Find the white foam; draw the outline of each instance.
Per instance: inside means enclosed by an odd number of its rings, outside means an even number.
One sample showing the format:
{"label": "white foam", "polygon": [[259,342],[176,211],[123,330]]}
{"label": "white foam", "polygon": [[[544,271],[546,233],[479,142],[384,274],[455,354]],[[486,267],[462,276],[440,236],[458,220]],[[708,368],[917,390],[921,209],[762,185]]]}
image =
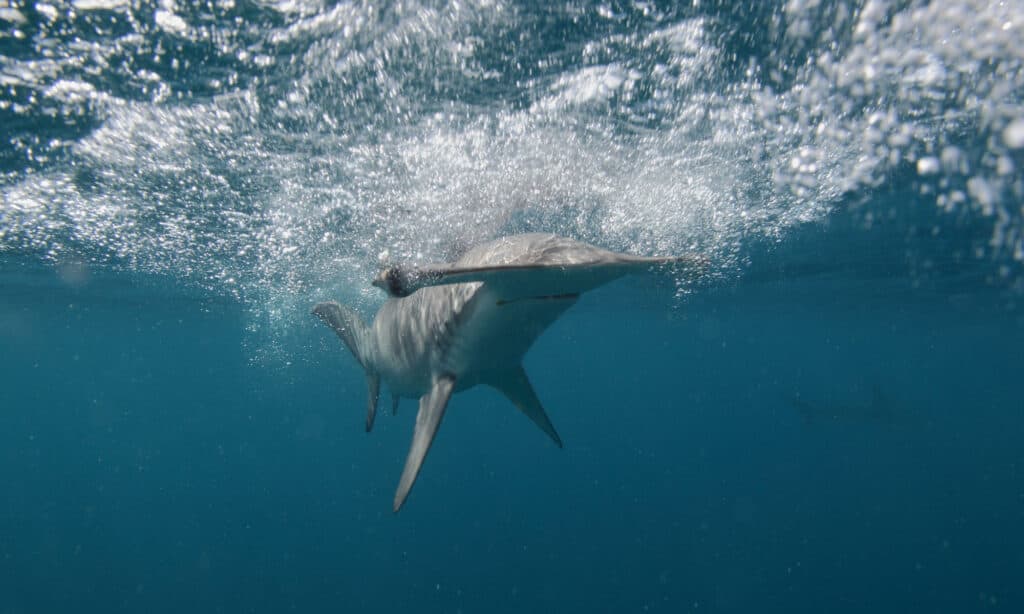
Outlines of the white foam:
{"label": "white foam", "polygon": [[677,23],[655,30],[647,36],[646,44],[667,43],[670,49],[678,54],[693,56],[706,52],[709,48],[705,39],[706,20],[702,18],[683,19]]}
{"label": "white foam", "polygon": [[1002,135],[1002,139],[1005,145],[1011,149],[1020,149],[1024,148],[1024,117],[1012,120],[1003,131]]}
{"label": "white foam", "polygon": [[21,24],[27,23],[27,20],[21,12],[15,8],[7,6],[0,6],[0,20],[5,21],[10,23]]}
{"label": "white foam", "polygon": [[[1024,182],[1011,180],[1015,171],[1006,152],[1024,143],[1024,123],[1018,135],[1014,121],[1024,115],[1020,93],[1024,87],[1024,74],[1017,68],[1024,63],[1024,48],[1012,24],[1020,20],[1018,3],[995,3],[978,0],[904,5],[874,0],[863,5],[853,26],[854,44],[826,49],[811,66],[797,75],[796,84],[789,91],[765,93],[762,103],[770,149],[775,149],[775,183],[803,198],[821,198],[829,188],[840,187],[840,193],[872,188],[886,181],[891,172],[912,163],[922,178],[936,178],[930,189],[942,207],[968,208],[992,219],[994,251],[1015,252],[1024,232],[1024,215],[1014,203],[1024,198]],[[816,174],[807,167],[787,164],[796,151],[809,146],[823,153]],[[955,197],[953,190],[967,184],[967,199]],[[793,11],[810,6],[805,2],[790,2]],[[794,19],[812,19],[805,12],[790,15]],[[787,31],[787,37],[806,38]],[[977,148],[975,142],[987,143],[987,147]],[[771,124],[782,126],[773,134]],[[962,139],[974,140],[967,148]]]}
{"label": "white foam", "polygon": [[183,18],[168,10],[158,9],[154,14],[154,19],[157,25],[166,31],[176,34],[184,34],[188,29],[188,25]]}
{"label": "white foam", "polygon": [[116,10],[126,7],[130,4],[129,0],[72,0],[72,6],[77,10],[82,11],[105,10]]}
{"label": "white foam", "polygon": [[939,173],[941,169],[940,161],[935,156],[928,156],[918,160],[916,164],[917,171],[919,175],[933,175]]}
{"label": "white foam", "polygon": [[[16,177],[1,187],[3,243],[58,252],[82,245],[135,267],[171,272],[209,284],[228,283],[239,291],[306,303],[310,294],[363,289],[383,253],[392,260],[445,259],[464,247],[508,231],[557,231],[612,248],[649,254],[700,250],[713,255],[720,272],[736,273],[744,248],[757,238],[782,238],[797,225],[822,219],[851,198],[868,198],[900,170],[910,170],[944,210],[990,219],[994,250],[1016,250],[1022,237],[1019,150],[1024,144],[1018,67],[1024,60],[1009,4],[965,1],[923,4],[869,2],[862,11],[822,21],[822,2],[789,0],[776,32],[764,35],[781,58],[802,48],[811,56],[807,64],[771,66],[772,58],[758,58],[737,78],[717,20],[653,18],[641,28],[584,41],[569,59],[537,53],[545,66],[516,72],[520,51],[507,42],[521,31],[520,12],[499,3],[460,3],[459,8],[409,2],[385,16],[375,5],[279,2],[275,9],[289,18],[265,31],[214,33],[232,60],[262,68],[268,78],[234,90],[229,78],[220,83],[225,96],[161,104],[153,89],[170,87],[154,70],[119,74],[111,66],[134,46],[145,47],[153,24],[118,39],[51,45],[58,57],[7,61],[0,82],[29,89],[36,98],[19,113],[85,113],[99,125],[66,149],[67,164]],[[153,16],[160,29],[187,35],[191,27],[164,1]],[[146,96],[122,101],[98,84],[125,77],[145,88]],[[529,75],[515,85],[510,74]]]}
{"label": "white foam", "polygon": [[66,104],[79,104],[91,100],[96,94],[96,87],[87,82],[75,80],[66,80],[62,79],[55,82],[44,90],[44,95],[50,98],[62,101]]}
{"label": "white foam", "polygon": [[57,9],[53,5],[41,2],[35,4],[36,11],[47,18],[48,20],[53,21],[57,19],[58,15]]}
{"label": "white foam", "polygon": [[614,96],[623,93],[629,93],[640,75],[636,70],[627,70],[616,64],[587,67],[572,74],[560,77],[550,88],[553,94],[538,101],[535,108],[547,111],[563,109],[568,107],[605,102]]}

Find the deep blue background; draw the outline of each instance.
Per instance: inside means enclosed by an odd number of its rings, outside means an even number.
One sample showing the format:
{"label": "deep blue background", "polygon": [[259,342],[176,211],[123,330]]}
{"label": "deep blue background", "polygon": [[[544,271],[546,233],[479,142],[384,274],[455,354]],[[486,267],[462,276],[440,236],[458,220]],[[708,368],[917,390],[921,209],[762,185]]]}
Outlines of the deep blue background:
{"label": "deep blue background", "polygon": [[[1019,255],[1024,152],[1006,128],[1021,117],[1024,66],[1011,3],[836,0],[816,2],[459,2],[318,3],[131,0],[123,3],[0,2],[0,235],[0,614],[242,612],[727,612],[794,613],[1024,612],[1024,266]],[[675,299],[672,279],[626,279],[588,294],[544,335],[526,357],[526,368],[566,446],[561,451],[495,391],[474,389],[455,397],[413,493],[399,515],[390,509],[411,436],[415,405],[405,400],[396,418],[385,407],[372,434],[364,434],[365,382],[356,362],[307,309],[327,294],[346,301],[360,295],[382,250],[445,253],[447,239],[487,238],[501,229],[569,232],[608,248],[678,246],[721,254],[713,275]],[[170,3],[187,29],[157,23]]]}
{"label": "deep blue background", "polygon": [[[410,436],[415,406],[404,401],[397,418],[382,415],[373,434],[363,434],[364,383],[357,366],[327,329],[306,317],[278,362],[255,364],[241,304],[177,289],[172,280],[94,271],[85,285],[69,286],[47,267],[8,257],[3,262],[0,446],[0,612],[89,611],[368,611],[468,612],[579,611],[1018,611],[1024,601],[1024,431],[1019,382],[1024,334],[1020,295],[972,275],[970,266],[928,276],[910,273],[930,244],[861,230],[838,216],[828,225],[808,225],[784,244],[760,249],[746,277],[703,286],[678,303],[658,280],[628,280],[593,292],[550,329],[527,356],[526,366],[567,447],[560,451],[489,388],[457,395],[406,509],[394,516],[389,506]],[[969,228],[950,227],[965,246],[972,240]],[[812,410],[802,414],[791,399],[798,394]]]}

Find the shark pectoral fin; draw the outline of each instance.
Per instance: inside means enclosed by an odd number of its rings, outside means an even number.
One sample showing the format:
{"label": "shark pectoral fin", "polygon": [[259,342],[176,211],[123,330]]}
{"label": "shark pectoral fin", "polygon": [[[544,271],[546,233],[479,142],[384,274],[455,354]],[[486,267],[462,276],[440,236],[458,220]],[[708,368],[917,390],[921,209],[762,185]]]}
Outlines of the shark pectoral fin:
{"label": "shark pectoral fin", "polygon": [[524,370],[521,365],[514,369],[502,372],[486,383],[502,393],[522,412],[549,436],[559,448],[563,446],[562,442],[553,425],[542,406]]}
{"label": "shark pectoral fin", "polygon": [[454,388],[455,378],[449,374],[436,378],[430,391],[421,397],[412,442],[395,496],[393,510],[397,513],[402,506],[417,477],[425,457],[437,431]]}
{"label": "shark pectoral fin", "polygon": [[376,411],[378,405],[380,385],[380,379],[378,375],[374,373],[367,373],[366,377],[368,389],[368,407],[366,419],[366,432],[371,432],[374,423]]}
{"label": "shark pectoral fin", "polygon": [[398,408],[400,400],[400,397],[396,394],[392,394],[392,415],[397,415]]}

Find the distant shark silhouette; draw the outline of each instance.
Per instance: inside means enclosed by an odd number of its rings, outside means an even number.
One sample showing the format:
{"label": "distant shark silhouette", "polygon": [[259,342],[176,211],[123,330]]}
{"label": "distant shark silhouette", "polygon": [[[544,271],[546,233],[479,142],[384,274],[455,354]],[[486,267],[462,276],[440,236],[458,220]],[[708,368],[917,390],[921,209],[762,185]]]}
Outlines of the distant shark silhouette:
{"label": "distant shark silhouette", "polygon": [[400,510],[415,481],[453,393],[484,383],[500,391],[560,447],[562,442],[536,394],[521,364],[524,355],[539,335],[579,298],[580,294],[631,273],[669,265],[694,273],[706,266],[704,257],[693,255],[678,257],[644,257],[612,252],[574,240],[550,234],[529,234],[501,238],[475,247],[453,263],[411,267],[393,266],[382,271],[372,283],[392,296],[380,308],[371,326],[366,325],[355,311],[334,301],[318,303],[311,311],[333,329],[366,371],[369,394],[366,430],[372,429],[382,379],[392,392],[392,410],[396,410],[399,397],[420,398],[411,448],[394,498],[393,511]]}
{"label": "distant shark silhouette", "polygon": [[852,404],[812,402],[805,399],[798,393],[787,398],[789,402],[799,414],[805,424],[812,424],[828,420],[835,421],[848,421],[892,423],[895,419],[896,412],[888,398],[884,395],[879,387],[875,386],[872,390],[872,398],[868,404]]}

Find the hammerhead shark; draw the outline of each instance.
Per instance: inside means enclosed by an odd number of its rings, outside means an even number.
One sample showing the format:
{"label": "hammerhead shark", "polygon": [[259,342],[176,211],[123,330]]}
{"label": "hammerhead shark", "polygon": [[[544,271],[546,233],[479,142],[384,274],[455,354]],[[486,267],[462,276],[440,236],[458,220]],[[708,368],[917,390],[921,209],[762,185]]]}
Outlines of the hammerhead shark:
{"label": "hammerhead shark", "polygon": [[382,380],[392,393],[393,412],[400,397],[420,399],[411,447],[394,497],[393,510],[398,513],[410,492],[441,422],[451,395],[483,383],[497,389],[561,448],[561,440],[522,367],[522,358],[540,334],[586,292],[630,273],[668,267],[686,272],[700,272],[706,263],[702,256],[646,257],[614,252],[553,234],[525,234],[496,239],[471,249],[454,262],[421,266],[390,266],[379,273],[372,283],[390,295],[368,326],[354,309],[333,301],[320,302],[311,311],[332,328],[365,371],[369,394],[365,428],[369,433],[374,423]]}

